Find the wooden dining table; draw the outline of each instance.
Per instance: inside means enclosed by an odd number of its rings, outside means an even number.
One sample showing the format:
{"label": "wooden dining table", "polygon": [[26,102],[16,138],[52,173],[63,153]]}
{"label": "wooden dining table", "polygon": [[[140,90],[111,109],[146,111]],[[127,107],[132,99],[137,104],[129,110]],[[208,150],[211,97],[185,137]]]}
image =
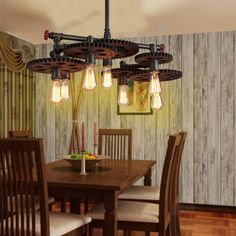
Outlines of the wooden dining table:
{"label": "wooden dining table", "polygon": [[117,202],[118,197],[121,193],[143,177],[144,177],[144,185],[151,185],[151,170],[156,162],[151,160],[102,160],[96,168],[95,171],[88,171],[86,175],[80,175],[80,172],[72,167],[69,163],[64,160],[58,160],[60,161],[53,162],[46,165],[46,174],[47,178],[49,195],[51,196],[75,199],[89,199],[105,203],[104,204],[104,211],[105,225],[103,235],[108,236],[117,236]]}

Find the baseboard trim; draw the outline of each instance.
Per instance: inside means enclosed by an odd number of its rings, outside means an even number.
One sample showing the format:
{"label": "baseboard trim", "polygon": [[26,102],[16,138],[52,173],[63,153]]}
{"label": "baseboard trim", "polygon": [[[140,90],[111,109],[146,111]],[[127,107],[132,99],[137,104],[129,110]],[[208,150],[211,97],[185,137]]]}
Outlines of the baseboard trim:
{"label": "baseboard trim", "polygon": [[236,214],[236,206],[231,206],[213,205],[200,204],[188,203],[180,203],[180,209],[183,210],[203,211],[217,212],[228,213]]}

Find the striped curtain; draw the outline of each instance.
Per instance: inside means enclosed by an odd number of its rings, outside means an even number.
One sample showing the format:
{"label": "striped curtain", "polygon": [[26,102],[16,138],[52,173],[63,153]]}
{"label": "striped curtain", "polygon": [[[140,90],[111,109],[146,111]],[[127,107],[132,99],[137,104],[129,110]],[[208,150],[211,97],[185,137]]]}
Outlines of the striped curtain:
{"label": "striped curtain", "polygon": [[[0,137],[8,137],[8,130],[15,130],[26,129],[30,130],[34,137],[34,131],[35,123],[34,125],[35,95],[35,74],[32,72],[26,69],[25,65],[26,63],[23,59],[23,51],[17,50],[14,48],[11,49],[7,40],[4,40],[4,37],[1,37],[0,44],[1,52],[5,52],[0,54]],[[13,39],[14,45],[23,45],[25,41],[15,38],[11,35],[11,39]],[[21,59],[17,60],[15,59],[21,57]],[[32,47],[31,43],[29,47]],[[25,48],[28,46],[26,44]]]}

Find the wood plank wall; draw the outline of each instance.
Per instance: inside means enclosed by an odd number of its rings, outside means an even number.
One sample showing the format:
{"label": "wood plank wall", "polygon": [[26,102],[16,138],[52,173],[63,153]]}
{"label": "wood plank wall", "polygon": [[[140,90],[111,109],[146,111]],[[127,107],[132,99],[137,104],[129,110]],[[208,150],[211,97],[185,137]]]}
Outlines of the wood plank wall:
{"label": "wood plank wall", "polygon": [[[217,33],[189,34],[185,35],[131,38],[131,41],[146,43],[165,43],[167,52],[173,53],[174,61],[163,67],[182,70],[184,75],[182,79],[175,81],[163,83],[163,100],[164,106],[162,110],[152,115],[117,115],[117,85],[109,91],[102,89],[100,81],[96,91],[86,93],[83,97],[79,118],[79,123],[85,122],[87,149],[92,149],[93,123],[96,119],[99,128],[133,128],[133,159],[153,159],[157,161],[157,165],[153,170],[153,185],[159,185],[168,136],[183,129],[188,132],[187,141],[184,151],[181,169],[181,202],[227,205],[236,205],[236,121],[236,71],[235,32],[221,32]],[[48,101],[50,90],[50,79],[37,74],[36,85],[36,136],[45,137],[47,161],[54,161],[59,155],[66,154],[68,149],[72,124],[71,119],[71,100],[59,106],[52,106]],[[40,45],[37,50],[38,56],[46,56],[52,46]],[[97,76],[101,71],[101,67],[97,65]],[[78,74],[78,84],[81,80],[81,74]],[[127,62],[133,62],[131,57]]]}

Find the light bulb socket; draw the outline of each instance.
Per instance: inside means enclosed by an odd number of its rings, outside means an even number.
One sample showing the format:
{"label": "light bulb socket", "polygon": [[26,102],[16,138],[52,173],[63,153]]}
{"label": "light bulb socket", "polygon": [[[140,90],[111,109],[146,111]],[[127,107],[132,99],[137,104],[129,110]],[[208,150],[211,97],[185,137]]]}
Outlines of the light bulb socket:
{"label": "light bulb socket", "polygon": [[61,78],[63,80],[70,80],[70,74],[68,73],[66,73],[62,75]]}
{"label": "light bulb socket", "polygon": [[155,53],[157,50],[156,46],[154,45],[156,44],[149,44],[149,48],[151,53]]}
{"label": "light bulb socket", "polygon": [[53,80],[60,79],[61,77],[61,72],[59,68],[55,67],[56,68],[52,68],[52,70],[51,75],[52,73],[51,78]]}
{"label": "light bulb socket", "polygon": [[95,65],[95,55],[92,53],[87,53],[86,56],[85,60],[87,65],[91,64]]}
{"label": "light bulb socket", "polygon": [[150,72],[157,71],[159,70],[159,62],[156,60],[152,60],[150,63],[149,68]]}
{"label": "light bulb socket", "polygon": [[121,62],[120,60],[120,68],[124,68],[122,67],[127,66],[127,63],[126,62],[122,60]]}
{"label": "light bulb socket", "polygon": [[119,78],[119,85],[128,85],[128,77],[125,75],[121,76]]}
{"label": "light bulb socket", "polygon": [[107,59],[103,59],[103,65],[104,67],[108,66],[112,67],[112,59],[110,58],[105,58]]}
{"label": "light bulb socket", "polygon": [[87,37],[87,41],[90,43],[93,43],[94,41],[94,37],[90,35]]}

